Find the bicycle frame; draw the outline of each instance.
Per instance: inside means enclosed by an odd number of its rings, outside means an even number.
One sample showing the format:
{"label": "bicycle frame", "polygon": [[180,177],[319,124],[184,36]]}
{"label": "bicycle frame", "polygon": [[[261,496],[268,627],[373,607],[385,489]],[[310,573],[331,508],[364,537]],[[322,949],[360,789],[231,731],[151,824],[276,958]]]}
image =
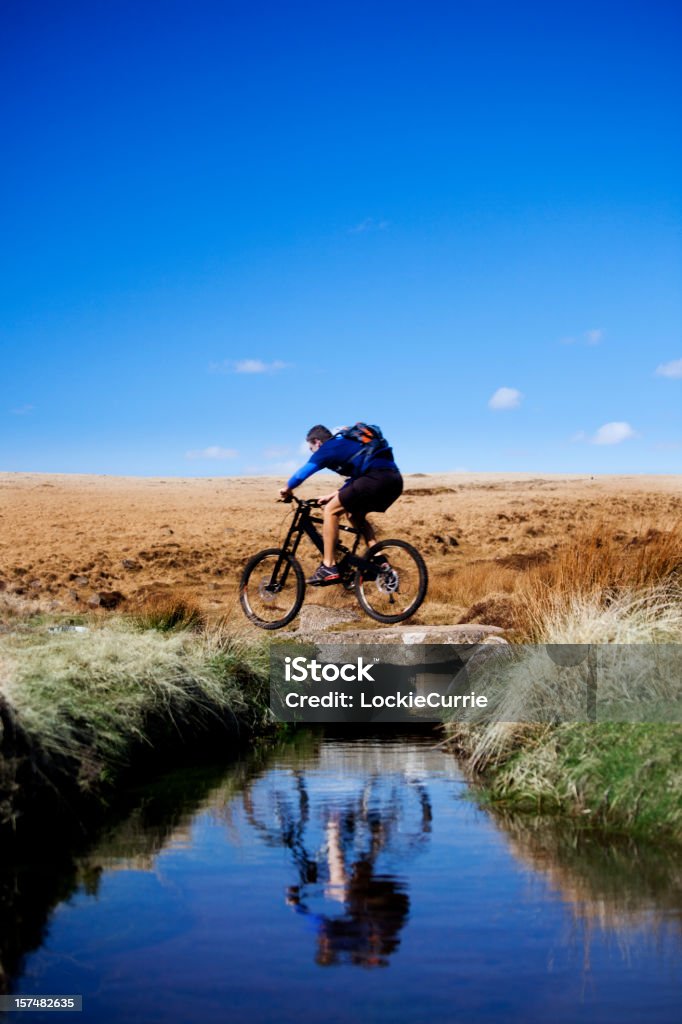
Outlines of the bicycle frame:
{"label": "bicycle frame", "polygon": [[[307,536],[322,555],[324,551],[324,543],[321,533],[315,528],[315,524],[322,524],[324,520],[311,514],[311,509],[320,507],[315,499],[301,500],[292,494],[291,500],[297,504],[293,519],[282,547],[282,554],[278,559],[272,574],[271,580],[266,589],[276,593],[286,582],[290,567],[289,561],[283,557],[285,553],[295,557],[303,535]],[[339,530],[354,535],[355,539],[351,549],[346,548],[343,544],[339,545],[343,553],[343,559],[347,566],[363,569],[365,573],[377,573],[376,565],[356,555],[361,535],[355,528],[340,523]]]}

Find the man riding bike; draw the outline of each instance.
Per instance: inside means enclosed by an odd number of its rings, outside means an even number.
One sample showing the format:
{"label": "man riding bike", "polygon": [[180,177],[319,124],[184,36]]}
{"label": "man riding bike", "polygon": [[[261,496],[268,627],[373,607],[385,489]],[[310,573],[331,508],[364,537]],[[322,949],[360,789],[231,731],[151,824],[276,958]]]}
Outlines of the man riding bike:
{"label": "man riding bike", "polygon": [[320,469],[329,469],[349,478],[340,489],[319,497],[318,502],[324,506],[323,535],[324,546],[323,561],[307,583],[314,585],[325,585],[340,582],[340,574],[335,561],[335,551],[338,538],[340,517],[347,513],[354,528],[359,530],[368,546],[375,540],[375,532],[366,519],[367,512],[383,512],[399,498],[403,489],[403,479],[393,457],[393,451],[377,432],[382,444],[367,446],[353,436],[356,432],[353,428],[342,430],[335,435],[325,426],[317,424],[307,432],[306,441],[311,452],[310,460],[294,474],[280,493],[283,500],[289,500],[294,489]]}

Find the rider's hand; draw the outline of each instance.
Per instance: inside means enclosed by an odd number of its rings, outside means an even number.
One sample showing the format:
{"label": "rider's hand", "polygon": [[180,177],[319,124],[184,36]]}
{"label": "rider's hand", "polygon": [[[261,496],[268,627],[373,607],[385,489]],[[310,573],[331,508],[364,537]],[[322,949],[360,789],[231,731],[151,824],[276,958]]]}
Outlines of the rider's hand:
{"label": "rider's hand", "polygon": [[280,489],[279,493],[280,495],[280,499],[285,502],[290,502],[292,498],[293,493],[290,489],[285,487],[285,488]]}
{"label": "rider's hand", "polygon": [[337,492],[335,491],[323,496],[320,496],[316,499],[320,505],[325,505],[335,497]]}

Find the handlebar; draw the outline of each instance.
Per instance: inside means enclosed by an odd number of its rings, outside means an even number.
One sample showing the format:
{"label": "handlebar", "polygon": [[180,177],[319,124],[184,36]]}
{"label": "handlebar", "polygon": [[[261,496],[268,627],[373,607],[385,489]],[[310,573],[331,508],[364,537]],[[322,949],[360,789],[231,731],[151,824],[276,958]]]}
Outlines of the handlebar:
{"label": "handlebar", "polygon": [[310,508],[320,508],[322,507],[317,499],[299,499],[296,495],[292,494],[287,498],[281,498],[277,499],[278,503],[284,503],[288,504],[294,502],[300,506],[306,506]]}

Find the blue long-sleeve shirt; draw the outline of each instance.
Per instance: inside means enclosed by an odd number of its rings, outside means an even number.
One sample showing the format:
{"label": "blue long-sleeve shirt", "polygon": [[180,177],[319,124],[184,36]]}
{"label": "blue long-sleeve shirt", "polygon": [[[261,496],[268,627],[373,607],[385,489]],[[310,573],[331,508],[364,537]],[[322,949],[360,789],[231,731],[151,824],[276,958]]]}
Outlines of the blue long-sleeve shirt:
{"label": "blue long-sleeve shirt", "polygon": [[[330,469],[344,476],[355,478],[363,474],[349,460],[364,446],[361,442],[338,436],[334,436],[322,444],[318,450],[311,454],[309,461],[292,475],[287,484],[288,488],[292,490],[317,471],[324,469]],[[393,459],[392,449],[388,448],[378,453],[365,470],[386,469],[399,470]]]}

